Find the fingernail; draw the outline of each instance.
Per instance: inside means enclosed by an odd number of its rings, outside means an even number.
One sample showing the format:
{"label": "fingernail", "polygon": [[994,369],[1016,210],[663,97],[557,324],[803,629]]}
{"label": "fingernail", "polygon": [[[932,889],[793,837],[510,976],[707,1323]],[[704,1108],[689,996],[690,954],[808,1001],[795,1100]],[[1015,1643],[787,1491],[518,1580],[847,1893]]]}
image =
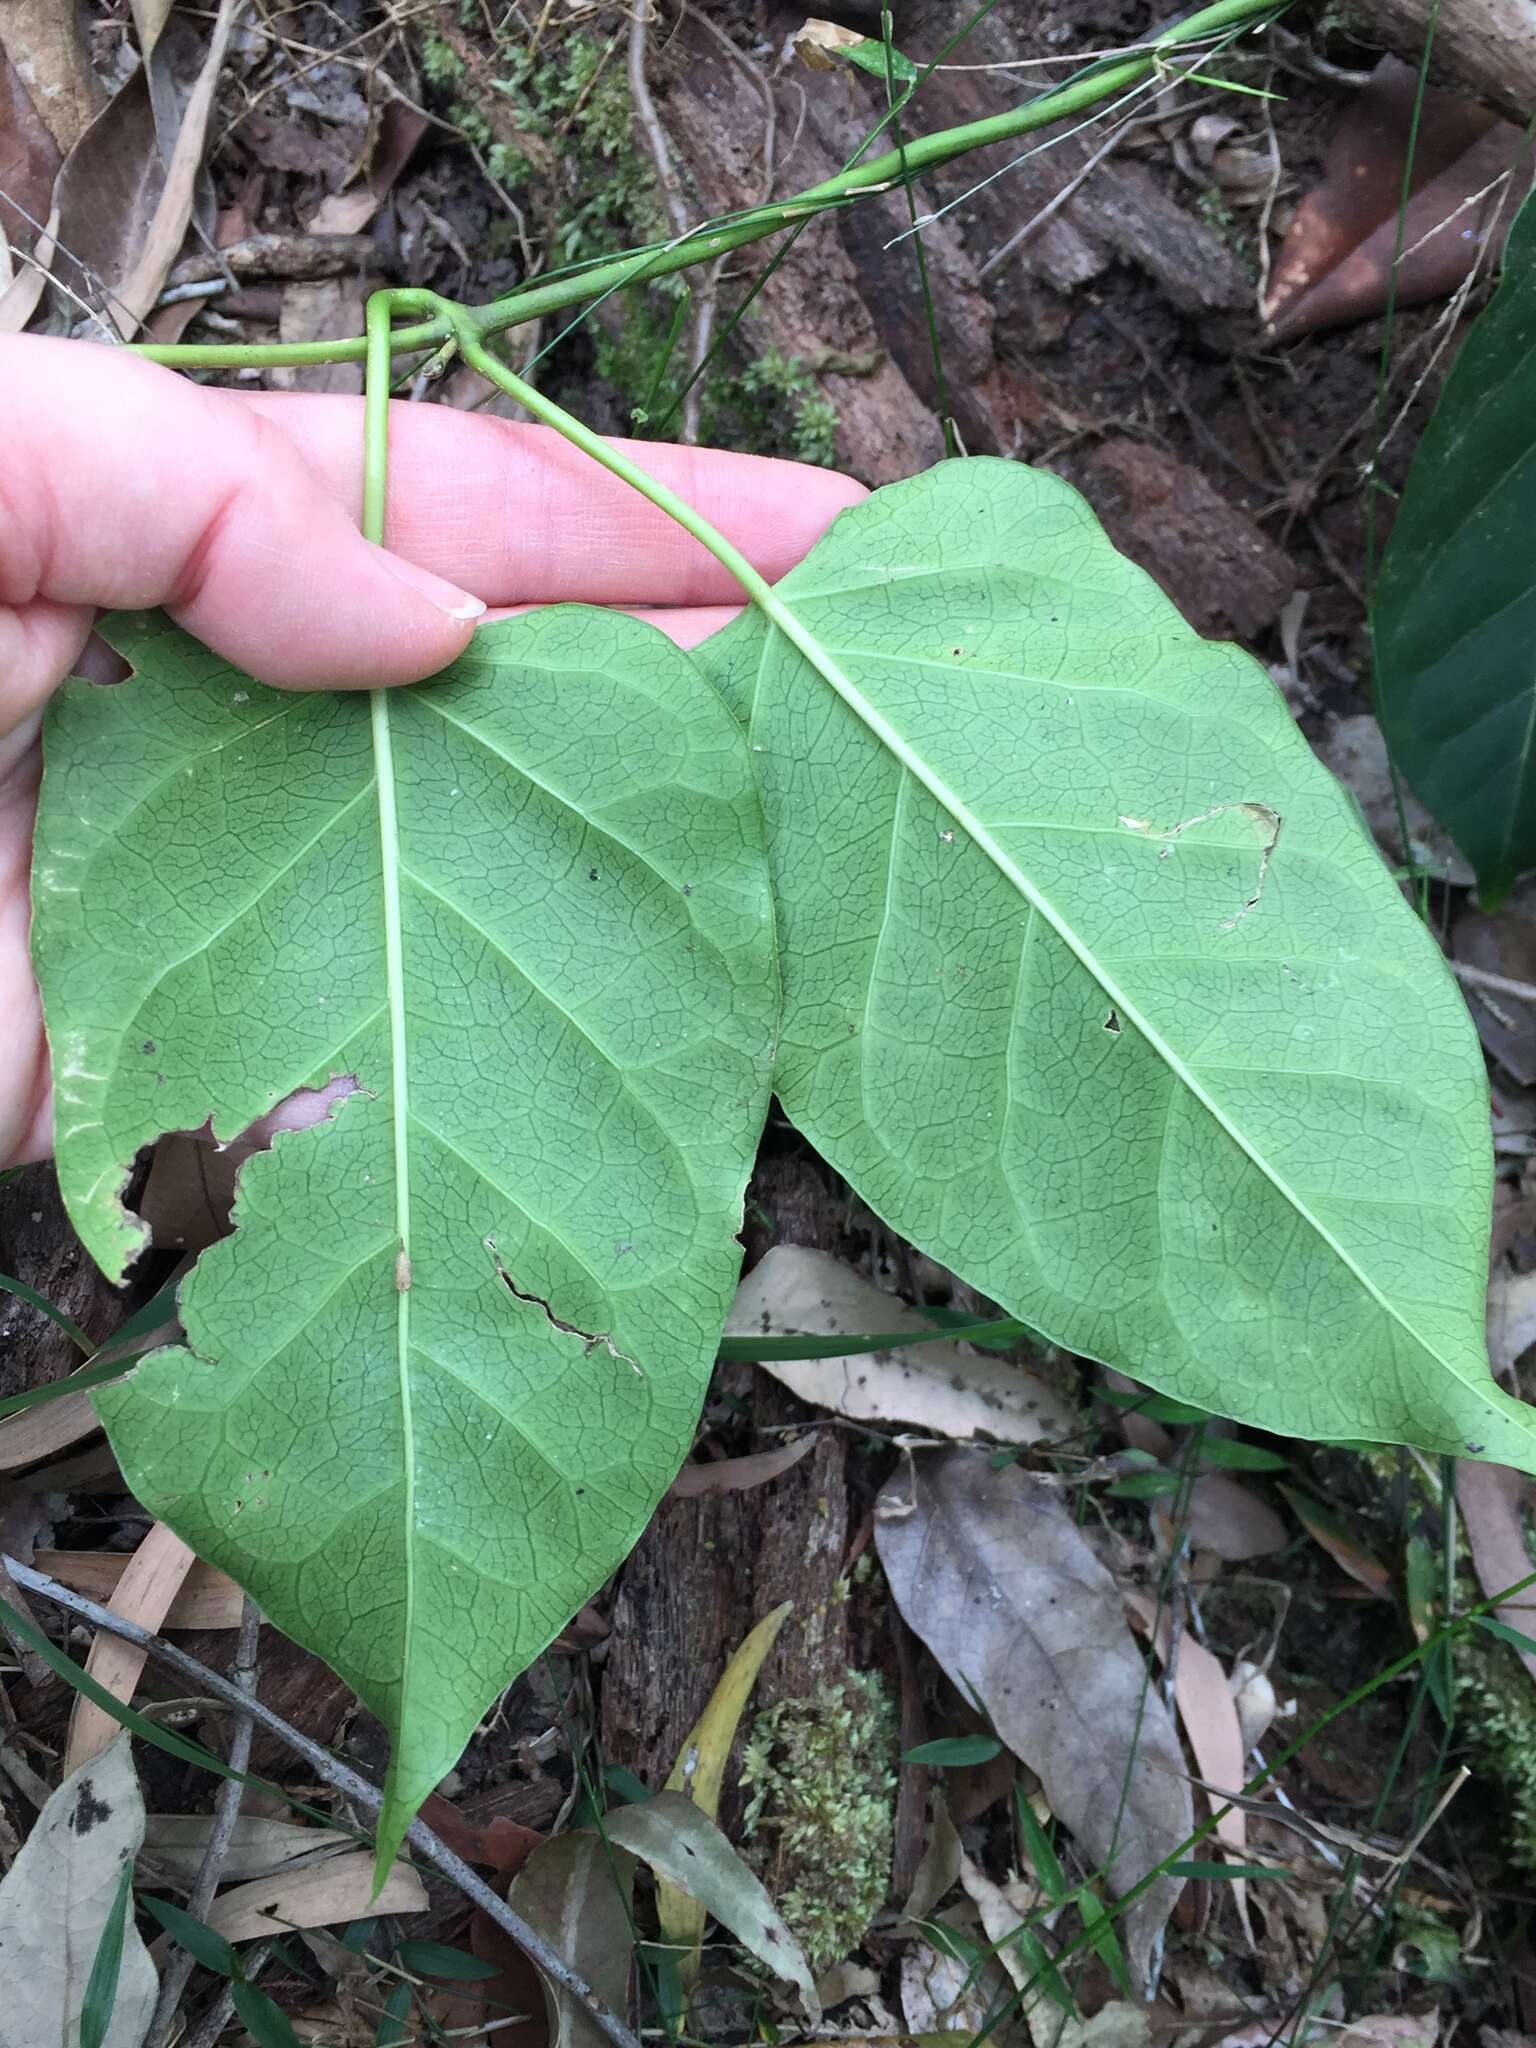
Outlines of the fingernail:
{"label": "fingernail", "polygon": [[450,618],[460,622],[471,622],[479,619],[486,611],[486,604],[448,581],[397,555],[381,549],[380,553],[383,564],[396,578],[427,599]]}

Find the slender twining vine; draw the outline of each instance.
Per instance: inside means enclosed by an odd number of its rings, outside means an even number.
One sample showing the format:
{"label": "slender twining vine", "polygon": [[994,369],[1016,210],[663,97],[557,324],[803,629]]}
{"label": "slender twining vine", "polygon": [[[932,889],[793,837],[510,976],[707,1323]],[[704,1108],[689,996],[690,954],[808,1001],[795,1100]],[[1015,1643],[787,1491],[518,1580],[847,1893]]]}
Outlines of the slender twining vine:
{"label": "slender twining vine", "polygon": [[1197,637],[1060,479],[1009,461],[952,459],[853,508],[775,585],[687,503],[504,364],[492,339],[524,322],[754,241],[959,155],[1077,115],[1173,68],[1180,50],[1267,19],[1269,0],[1219,0],[1141,53],[1107,61],[1008,115],[904,142],[801,195],[468,307],[414,288],[374,294],[358,341],[143,352],[188,369],[365,359],[363,532],[384,541],[391,377],[400,356],[462,361],[687,530],[738,580],[746,608],[691,655],[634,619],[566,604],[482,628],[451,670],[414,690],[281,694],[225,667],[160,616],[102,622],[136,676],[123,690],[68,684],[48,715],[33,947],[54,1052],[60,1183],[82,1240],[115,1279],[145,1240],[122,1196],[139,1148],[175,1128],[233,1137],[298,1088],[329,1087],[333,1115],[244,1165],[232,1235],[202,1257],[178,1296],[185,1343],[155,1350],[94,1396],[132,1490],[353,1686],[395,1741],[378,1834],[384,1862],[493,1699],[622,1560],[687,1451],[735,1287],[743,1195],[772,1092],[804,1135],[885,1221],[1031,1330],[1206,1410],[1317,1440],[1397,1440],[1536,1470],[1536,1430],[1489,1374],[1482,1332],[1491,1174],[1484,1065],[1454,984],[1356,818],[1256,663]]}

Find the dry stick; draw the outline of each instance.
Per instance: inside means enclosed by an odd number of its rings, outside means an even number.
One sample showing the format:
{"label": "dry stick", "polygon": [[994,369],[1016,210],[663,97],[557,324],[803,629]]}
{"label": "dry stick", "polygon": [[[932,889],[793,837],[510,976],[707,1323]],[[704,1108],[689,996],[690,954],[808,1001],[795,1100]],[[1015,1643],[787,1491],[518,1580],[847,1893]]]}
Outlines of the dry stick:
{"label": "dry stick", "polygon": [[1455,977],[1469,986],[1507,995],[1524,1003],[1536,1003],[1536,984],[1513,979],[1459,960],[1448,959],[1446,963]]}
{"label": "dry stick", "polygon": [[[628,28],[628,82],[634,116],[652,161],[667,220],[675,237],[685,240],[694,227],[679,187],[669,141],[652,99],[647,76],[647,50],[651,0],[638,0]],[[701,367],[710,347],[720,268],[720,261],[706,267],[693,297],[687,367],[691,376]],[[683,442],[697,444],[701,421],[702,381],[696,380],[689,385],[683,404],[679,429]]]}
{"label": "dry stick", "polygon": [[[206,1920],[227,1858],[244,1789],[239,1779],[248,1769],[255,1723],[247,1705],[236,1712],[227,1759],[234,1776],[219,1781],[209,1836],[187,1900],[187,1910],[194,1919]],[[144,2048],[162,2048],[196,1961],[190,1951],[177,1947],[166,1969],[152,2021],[145,2038]],[[231,1674],[234,1684],[249,1699],[256,1691],[258,1639],[262,1615],[248,1595],[244,1601]]]}
{"label": "dry stick", "polygon": [[[5,1557],[0,1559],[17,1584],[101,1628],[143,1647],[149,1655],[193,1682],[200,1691],[231,1705],[290,1748],[321,1779],[376,1820],[384,1801],[379,1789],[231,1681],[179,1649],[20,1561]],[[636,2035],[522,1917],[419,1817],[408,1826],[404,1839],[499,1926],[554,1984],[577,2003],[615,2048],[641,2048]]]}

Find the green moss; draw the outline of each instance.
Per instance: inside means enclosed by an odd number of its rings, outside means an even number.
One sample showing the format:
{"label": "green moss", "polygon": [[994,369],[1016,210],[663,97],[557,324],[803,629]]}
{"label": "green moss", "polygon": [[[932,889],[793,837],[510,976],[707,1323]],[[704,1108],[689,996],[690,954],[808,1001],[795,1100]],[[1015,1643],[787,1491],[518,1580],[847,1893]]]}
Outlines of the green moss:
{"label": "green moss", "polygon": [[804,1947],[814,1974],[841,1960],[859,1942],[886,1899],[893,1851],[898,1717],[878,1675],[850,1671],[841,1683],[828,1683],[809,1699],[785,1702],[756,1717],[745,1750],[741,1780],[753,1790],[746,1817],[746,1834],[759,1868],[788,1925]]}
{"label": "green moss", "polygon": [[724,441],[745,452],[780,455],[827,467],[835,465],[838,413],[799,359],[770,349],[734,376],[717,381],[704,425],[707,439]]}

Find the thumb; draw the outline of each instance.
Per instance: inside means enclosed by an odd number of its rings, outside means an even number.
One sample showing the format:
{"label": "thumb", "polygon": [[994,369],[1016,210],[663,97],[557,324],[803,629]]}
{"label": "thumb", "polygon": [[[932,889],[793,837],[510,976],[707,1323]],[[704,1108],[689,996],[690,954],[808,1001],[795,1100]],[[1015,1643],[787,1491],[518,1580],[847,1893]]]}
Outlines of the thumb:
{"label": "thumb", "polygon": [[279,426],[116,348],[28,337],[0,338],[0,445],[7,451],[0,479],[0,606],[166,607],[182,626],[228,660],[266,683],[297,687],[372,687],[420,680],[461,654],[484,605],[451,583],[366,541]]}

